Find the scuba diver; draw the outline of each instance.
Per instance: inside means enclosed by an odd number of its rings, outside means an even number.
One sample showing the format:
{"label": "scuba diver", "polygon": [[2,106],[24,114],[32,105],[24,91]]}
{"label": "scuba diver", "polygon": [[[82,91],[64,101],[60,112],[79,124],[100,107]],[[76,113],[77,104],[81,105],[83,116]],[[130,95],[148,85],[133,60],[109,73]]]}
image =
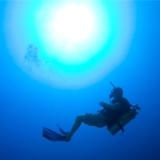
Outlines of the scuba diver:
{"label": "scuba diver", "polygon": [[94,126],[100,128],[107,127],[111,134],[116,134],[119,130],[124,131],[124,126],[137,115],[138,111],[140,108],[136,105],[131,105],[127,99],[123,97],[123,89],[119,87],[115,87],[112,82],[111,84],[113,87],[113,89],[110,94],[109,97],[111,101],[111,103],[100,102],[100,106],[103,108],[101,110],[94,114],[86,113],[88,114],[77,116],[71,129],[69,132],[64,131],[63,129],[59,127],[60,134],[48,128],[43,128],[43,137],[47,138],[48,140],[55,141],[66,141],[66,142],[70,141],[75,132],[76,132],[81,125],[82,123],[86,124],[90,126]]}
{"label": "scuba diver", "polygon": [[28,49],[27,47],[27,51],[24,58],[27,63],[31,63],[37,65],[38,65],[40,61],[38,53],[38,48],[32,44],[29,44]]}

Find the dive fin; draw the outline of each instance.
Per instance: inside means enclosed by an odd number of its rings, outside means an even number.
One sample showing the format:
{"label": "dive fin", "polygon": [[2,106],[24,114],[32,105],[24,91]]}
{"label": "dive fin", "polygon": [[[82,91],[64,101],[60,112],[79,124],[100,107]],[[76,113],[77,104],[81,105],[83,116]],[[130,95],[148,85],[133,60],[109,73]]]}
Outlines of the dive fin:
{"label": "dive fin", "polygon": [[67,136],[69,132],[67,132],[64,130],[59,126],[57,126],[61,134],[66,136],[66,134]]}
{"label": "dive fin", "polygon": [[62,135],[48,128],[46,128],[44,127],[42,131],[42,136],[47,139],[51,141],[66,141],[67,137],[66,135]]}

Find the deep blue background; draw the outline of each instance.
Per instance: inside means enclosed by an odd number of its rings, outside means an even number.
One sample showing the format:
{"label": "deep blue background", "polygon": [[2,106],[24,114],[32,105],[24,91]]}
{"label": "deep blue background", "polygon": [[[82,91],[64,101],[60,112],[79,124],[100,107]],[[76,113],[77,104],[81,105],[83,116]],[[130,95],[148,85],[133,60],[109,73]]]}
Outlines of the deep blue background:
{"label": "deep blue background", "polygon": [[[0,89],[0,160],[58,160],[91,160],[123,160],[135,160],[150,159],[159,160],[160,158],[160,96],[160,44],[160,1],[136,1],[136,28],[131,46],[127,57],[123,63],[119,66],[109,75],[95,84],[86,88],[75,90],[67,90],[52,88],[46,85],[32,79],[17,66],[10,55],[7,45],[5,35],[3,34],[4,20],[5,1],[0,3]],[[60,124],[66,129],[70,128],[76,115],[88,112],[96,112],[99,108],[99,101],[108,99],[108,95],[111,88],[109,84],[109,79],[124,88],[125,96],[133,103],[138,103],[142,109],[138,117],[127,126],[124,134],[120,133],[115,136],[110,135],[108,131],[104,129],[99,129],[83,125],[76,134],[71,142],[67,143],[53,143],[46,140],[41,137],[41,128],[45,126],[56,129],[56,124]]]}

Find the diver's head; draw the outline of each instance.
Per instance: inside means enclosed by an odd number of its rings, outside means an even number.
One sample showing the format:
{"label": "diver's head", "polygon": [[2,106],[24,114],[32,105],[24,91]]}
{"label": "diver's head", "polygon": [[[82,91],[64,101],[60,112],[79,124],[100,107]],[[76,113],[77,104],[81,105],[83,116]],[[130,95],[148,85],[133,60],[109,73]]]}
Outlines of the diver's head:
{"label": "diver's head", "polygon": [[110,96],[108,97],[113,98],[119,98],[123,97],[123,92],[122,88],[118,87],[117,87],[113,88],[113,90],[111,92]]}

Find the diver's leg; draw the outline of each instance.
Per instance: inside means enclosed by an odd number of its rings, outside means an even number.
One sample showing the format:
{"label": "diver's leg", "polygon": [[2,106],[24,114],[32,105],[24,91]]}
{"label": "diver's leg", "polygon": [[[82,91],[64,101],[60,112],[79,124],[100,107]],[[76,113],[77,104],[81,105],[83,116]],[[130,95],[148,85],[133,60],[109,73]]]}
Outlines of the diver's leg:
{"label": "diver's leg", "polygon": [[75,133],[82,123],[84,118],[84,116],[77,116],[73,125],[70,132],[69,133],[67,137],[68,140],[70,140],[74,133]]}
{"label": "diver's leg", "polygon": [[104,127],[106,124],[104,117],[98,114],[87,114],[85,115],[77,116],[77,117],[72,127],[70,132],[68,133],[67,140],[69,141],[72,137],[74,133],[75,133],[82,123],[86,124],[90,126],[100,127]]}

